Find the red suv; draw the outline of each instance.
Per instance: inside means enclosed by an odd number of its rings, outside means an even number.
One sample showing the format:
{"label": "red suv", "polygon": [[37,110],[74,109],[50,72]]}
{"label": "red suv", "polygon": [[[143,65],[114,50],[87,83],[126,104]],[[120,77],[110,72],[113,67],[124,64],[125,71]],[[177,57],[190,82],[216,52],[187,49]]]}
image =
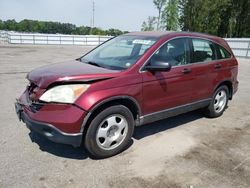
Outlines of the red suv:
{"label": "red suv", "polygon": [[50,65],[33,70],[26,76],[30,83],[22,95],[15,104],[17,115],[27,126],[31,130],[41,134],[55,142],[79,146],[83,142],[87,150],[94,156],[100,158],[108,157],[117,154],[126,148],[133,134],[134,127],[197,109],[203,109],[206,115],[210,117],[218,117],[222,115],[227,106],[229,98],[231,100],[238,87],[237,75],[238,71],[238,63],[227,43],[221,38],[204,34],[184,32],[137,32],[119,36],[104,43],[82,57],[70,62]]}

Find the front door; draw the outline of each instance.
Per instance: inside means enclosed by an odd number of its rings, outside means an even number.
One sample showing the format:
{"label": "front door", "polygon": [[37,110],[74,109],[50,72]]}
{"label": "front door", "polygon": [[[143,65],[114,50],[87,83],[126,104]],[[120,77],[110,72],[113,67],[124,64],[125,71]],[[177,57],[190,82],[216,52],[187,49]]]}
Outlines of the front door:
{"label": "front door", "polygon": [[172,66],[171,70],[167,72],[156,72],[144,71],[142,72],[143,76],[143,115],[147,115],[153,113],[190,103],[192,100],[192,94],[193,82],[195,78],[192,71],[190,61],[190,53],[188,39],[186,38],[180,38],[176,39],[173,39],[167,42],[155,52],[155,53],[148,62],[148,64],[153,65],[154,62],[158,61],[169,62]]}

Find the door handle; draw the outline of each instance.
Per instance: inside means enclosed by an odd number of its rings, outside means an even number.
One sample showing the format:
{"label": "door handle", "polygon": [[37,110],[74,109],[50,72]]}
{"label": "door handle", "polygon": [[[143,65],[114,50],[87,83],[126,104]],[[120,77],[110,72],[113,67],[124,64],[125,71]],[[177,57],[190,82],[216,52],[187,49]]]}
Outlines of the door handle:
{"label": "door handle", "polygon": [[216,69],[219,69],[223,66],[221,64],[217,64],[213,67]]}
{"label": "door handle", "polygon": [[182,71],[182,73],[187,74],[192,72],[192,70],[187,68],[184,68]]}

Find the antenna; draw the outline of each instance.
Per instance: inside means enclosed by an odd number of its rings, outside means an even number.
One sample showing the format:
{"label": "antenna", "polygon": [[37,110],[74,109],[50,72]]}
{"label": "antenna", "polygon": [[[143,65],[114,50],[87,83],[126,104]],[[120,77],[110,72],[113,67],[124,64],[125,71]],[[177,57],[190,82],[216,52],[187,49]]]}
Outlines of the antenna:
{"label": "antenna", "polygon": [[92,14],[93,12],[92,19],[92,28],[94,28],[95,22],[95,2],[93,0],[93,2],[92,12],[93,10]]}

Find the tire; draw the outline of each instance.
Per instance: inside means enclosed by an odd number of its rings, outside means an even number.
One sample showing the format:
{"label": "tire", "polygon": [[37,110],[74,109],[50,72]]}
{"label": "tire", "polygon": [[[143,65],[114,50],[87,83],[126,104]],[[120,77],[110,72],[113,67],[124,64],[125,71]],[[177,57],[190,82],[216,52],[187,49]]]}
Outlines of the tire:
{"label": "tire", "polygon": [[209,106],[208,107],[204,109],[205,115],[210,118],[213,118],[220,117],[223,113],[227,107],[228,103],[229,95],[229,91],[227,86],[223,85],[219,87],[215,92]]}
{"label": "tire", "polygon": [[134,131],[134,126],[135,122],[132,114],[130,110],[126,107],[122,105],[115,105],[117,106],[112,106],[105,109],[98,114],[91,122],[85,136],[85,147],[91,155],[95,158],[105,158],[113,156],[121,152],[126,149],[130,141]]}

